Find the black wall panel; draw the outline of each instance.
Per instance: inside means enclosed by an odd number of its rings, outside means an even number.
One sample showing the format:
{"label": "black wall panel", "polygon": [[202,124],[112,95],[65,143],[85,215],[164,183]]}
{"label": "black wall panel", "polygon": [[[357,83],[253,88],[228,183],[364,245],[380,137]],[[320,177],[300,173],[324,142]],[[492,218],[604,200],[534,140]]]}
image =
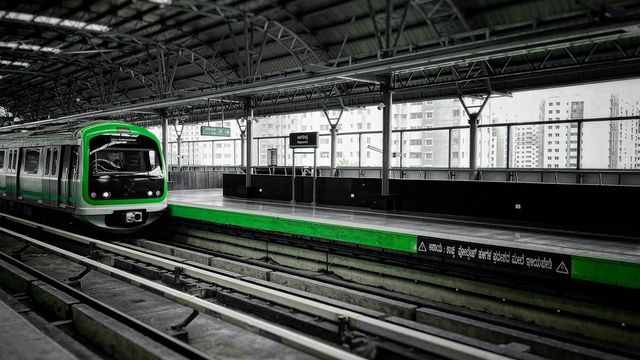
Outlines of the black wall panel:
{"label": "black wall panel", "polygon": [[[631,235],[640,235],[637,212],[634,207],[640,205],[640,188],[629,186],[612,186],[564,184],[429,180],[392,179],[389,184],[391,193],[401,195],[397,210],[490,219],[506,223],[528,223],[545,226]],[[371,207],[371,197],[380,193],[380,179],[370,178],[317,178],[317,200],[319,204],[362,207]],[[260,198],[287,201],[291,199],[291,178],[287,176],[253,175],[253,185],[261,188]],[[312,177],[297,177],[297,201],[311,202]],[[244,185],[244,174],[224,174],[224,195],[235,195],[235,187]]]}

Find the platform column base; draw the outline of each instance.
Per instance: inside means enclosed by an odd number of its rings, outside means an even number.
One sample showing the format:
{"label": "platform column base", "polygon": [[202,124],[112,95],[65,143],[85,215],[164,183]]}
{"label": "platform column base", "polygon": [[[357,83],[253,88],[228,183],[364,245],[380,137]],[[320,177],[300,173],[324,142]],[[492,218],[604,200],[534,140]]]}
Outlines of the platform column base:
{"label": "platform column base", "polygon": [[391,210],[395,210],[400,208],[400,200],[401,198],[399,194],[390,194],[386,195],[378,194],[373,196],[372,194],[370,208],[378,210],[384,210],[386,211]]}

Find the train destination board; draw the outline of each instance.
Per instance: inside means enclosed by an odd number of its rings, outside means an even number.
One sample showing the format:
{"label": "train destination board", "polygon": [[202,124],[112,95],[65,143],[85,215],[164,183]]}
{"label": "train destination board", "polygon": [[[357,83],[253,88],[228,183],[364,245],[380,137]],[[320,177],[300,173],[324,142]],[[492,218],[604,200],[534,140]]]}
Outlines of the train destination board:
{"label": "train destination board", "polygon": [[459,265],[478,266],[486,266],[504,270],[563,278],[570,278],[571,270],[571,256],[546,252],[476,243],[449,240],[419,236],[417,240],[416,250],[418,254],[437,259],[447,263],[454,263]]}
{"label": "train destination board", "polygon": [[200,126],[200,131],[202,136],[213,136],[230,137],[231,135],[231,129],[226,127],[225,127]]}
{"label": "train destination board", "polygon": [[290,148],[318,148],[318,132],[300,132],[298,133],[290,133],[289,144]]}

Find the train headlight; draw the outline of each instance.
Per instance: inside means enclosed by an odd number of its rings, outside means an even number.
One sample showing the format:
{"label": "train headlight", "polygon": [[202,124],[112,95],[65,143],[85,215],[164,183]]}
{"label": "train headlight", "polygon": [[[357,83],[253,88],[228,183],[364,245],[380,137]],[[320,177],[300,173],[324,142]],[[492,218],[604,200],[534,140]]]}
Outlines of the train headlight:
{"label": "train headlight", "polygon": [[161,195],[161,191],[160,190],[156,190],[155,194],[157,195],[155,196],[160,196]]}
{"label": "train headlight", "polygon": [[91,192],[90,195],[91,198],[94,199],[98,196],[97,195],[95,192]]}
{"label": "train headlight", "polygon": [[153,191],[149,190],[147,193],[148,197],[154,196],[153,195]]}
{"label": "train headlight", "polygon": [[102,195],[103,198],[108,199],[111,195],[111,193],[109,192],[103,192]]}

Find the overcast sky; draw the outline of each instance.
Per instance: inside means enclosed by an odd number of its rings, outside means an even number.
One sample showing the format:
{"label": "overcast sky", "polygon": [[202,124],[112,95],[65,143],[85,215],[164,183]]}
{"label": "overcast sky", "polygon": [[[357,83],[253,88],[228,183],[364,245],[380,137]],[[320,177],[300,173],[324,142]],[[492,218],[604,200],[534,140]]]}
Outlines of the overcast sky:
{"label": "overcast sky", "polygon": [[568,101],[581,100],[585,102],[584,118],[601,117],[609,117],[609,103],[611,94],[618,94],[622,100],[635,101],[640,100],[640,78],[620,81],[597,83],[548,89],[525,91],[513,93],[513,97],[495,98],[491,100],[489,111],[500,123],[517,117],[518,121],[538,121],[540,102],[546,98],[558,96]]}

